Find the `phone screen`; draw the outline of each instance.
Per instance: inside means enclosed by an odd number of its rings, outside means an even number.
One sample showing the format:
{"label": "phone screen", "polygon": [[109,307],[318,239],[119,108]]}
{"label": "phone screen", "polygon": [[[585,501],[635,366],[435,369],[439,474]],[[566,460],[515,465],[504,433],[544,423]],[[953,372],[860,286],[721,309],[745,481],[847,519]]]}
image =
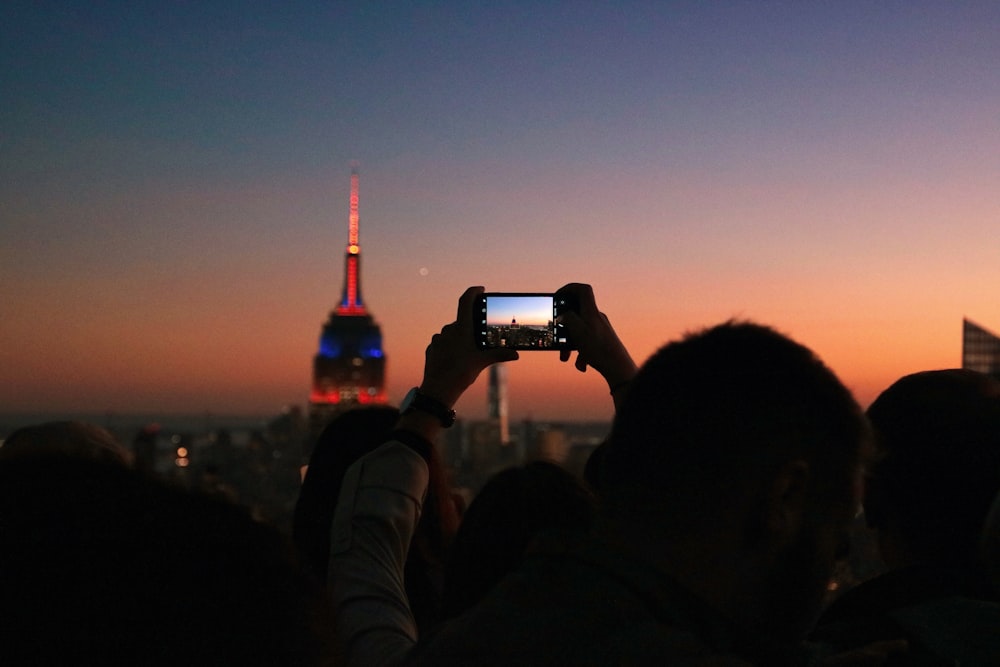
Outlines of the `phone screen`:
{"label": "phone screen", "polygon": [[477,342],[481,348],[494,348],[501,347],[519,350],[551,350],[566,349],[569,344],[562,327],[556,323],[556,317],[566,306],[564,300],[558,299],[552,293],[485,293],[477,300]]}

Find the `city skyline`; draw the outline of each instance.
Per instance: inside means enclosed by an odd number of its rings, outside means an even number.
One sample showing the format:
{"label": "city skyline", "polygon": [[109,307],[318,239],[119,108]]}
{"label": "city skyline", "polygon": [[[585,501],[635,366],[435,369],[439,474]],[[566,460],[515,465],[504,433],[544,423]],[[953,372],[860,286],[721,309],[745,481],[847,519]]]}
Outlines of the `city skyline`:
{"label": "city skyline", "polygon": [[[317,329],[340,298],[350,162],[358,159],[363,180],[364,297],[384,333],[388,401],[395,404],[420,380],[426,344],[454,315],[458,297],[471,284],[493,291],[552,292],[568,282],[592,283],[599,306],[640,363],[668,340],[733,317],[767,323],[814,349],[865,405],[902,374],[962,365],[962,318],[1000,330],[1000,264],[994,239],[1000,224],[1000,77],[1000,7],[992,3],[551,3],[350,6],[306,1],[248,9],[240,3],[176,6],[142,2],[119,6],[64,1],[0,6],[0,291],[0,412],[277,414],[285,404],[307,405]],[[511,419],[609,418],[613,409],[602,379],[548,354],[533,354],[507,365]],[[476,419],[486,412],[486,374],[457,405],[460,415]]]}

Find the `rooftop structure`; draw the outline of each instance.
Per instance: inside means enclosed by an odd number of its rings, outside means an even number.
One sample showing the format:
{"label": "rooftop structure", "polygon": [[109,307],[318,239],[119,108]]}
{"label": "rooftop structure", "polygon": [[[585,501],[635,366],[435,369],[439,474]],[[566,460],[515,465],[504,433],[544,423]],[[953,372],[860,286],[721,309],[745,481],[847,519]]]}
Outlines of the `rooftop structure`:
{"label": "rooftop structure", "polygon": [[988,374],[1000,380],[1000,337],[992,332],[967,319],[963,319],[962,368],[976,371]]}

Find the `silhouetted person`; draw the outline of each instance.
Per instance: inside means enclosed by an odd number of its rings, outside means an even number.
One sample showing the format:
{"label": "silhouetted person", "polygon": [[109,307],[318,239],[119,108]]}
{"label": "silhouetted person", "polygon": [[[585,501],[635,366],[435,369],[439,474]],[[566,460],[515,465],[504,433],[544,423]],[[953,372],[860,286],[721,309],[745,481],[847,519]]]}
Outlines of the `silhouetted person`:
{"label": "silhouetted person", "polygon": [[610,664],[799,664],[809,657],[799,645],[817,615],[835,560],[845,552],[848,525],[860,502],[860,466],[868,431],[864,417],[850,393],[810,350],[761,325],[727,322],[665,346],[640,368],[617,412],[611,434],[598,465],[602,503],[593,537],[576,546],[536,550],[474,607],[422,642],[410,656],[413,664],[605,665]]}
{"label": "silhouetted person", "polygon": [[325,581],[328,567],[330,528],[345,472],[357,459],[381,444],[398,419],[398,410],[388,406],[349,410],[331,421],[319,435],[312,452],[296,505],[293,526],[293,538],[304,565],[321,581]]}
{"label": "silhouetted person", "polygon": [[0,461],[0,665],[37,665],[306,665],[331,664],[328,637],[334,624],[321,590],[296,567],[290,543],[272,529],[253,522],[242,508],[166,485],[121,465],[49,455]]}
{"label": "silhouetted person", "polygon": [[18,456],[32,456],[40,454],[53,454],[91,459],[115,463],[127,466],[132,464],[132,457],[128,450],[112,435],[106,430],[91,423],[75,421],[53,421],[19,428],[8,436],[0,449],[0,460]]}
{"label": "silhouetted person", "polygon": [[433,336],[427,351],[423,382],[410,394],[422,399],[405,410],[390,440],[349,468],[342,494],[355,502],[338,504],[332,536],[331,564],[346,585],[332,593],[349,664],[608,664],[799,664],[812,656],[798,644],[816,616],[837,556],[845,550],[848,526],[860,500],[860,466],[868,425],[849,392],[809,350],[761,325],[729,323],[664,347],[635,375],[634,364],[585,285],[570,285],[582,307],[563,321],[579,346],[576,368],[595,367],[607,382],[618,411],[609,442],[591,471],[601,477],[602,502],[593,535],[574,545],[563,541],[534,545],[520,567],[499,582],[477,605],[413,647],[416,636],[402,584],[402,565],[427,486],[426,454],[436,436],[454,420],[450,407],[488,364],[517,358],[510,350],[478,350],[472,338],[472,303],[482,288],[470,288],[460,300],[457,320]]}
{"label": "silhouetted person", "polygon": [[[472,287],[460,297],[456,321],[441,328],[427,347],[422,382],[411,390],[401,406],[402,413],[396,427],[383,444],[347,469],[331,532],[330,582],[332,598],[338,613],[337,638],[347,664],[369,666],[398,664],[414,646],[419,634],[403,587],[403,567],[420,517],[424,510],[436,452],[435,439],[456,420],[452,406],[489,364],[517,359],[518,352],[506,348],[479,350],[473,336],[473,303],[483,287]],[[617,405],[626,394],[627,381],[635,374],[635,365],[604,316],[597,309],[590,286],[573,284],[564,287],[580,306],[579,313],[567,313],[565,323],[580,348],[576,366],[581,372],[592,365],[605,380]],[[570,355],[560,355],[566,362]]]}
{"label": "silhouetted person", "polygon": [[999,491],[985,520],[981,536],[979,552],[994,593],[1000,596],[1000,493]]}
{"label": "silhouetted person", "polygon": [[[399,410],[389,406],[374,406],[354,409],[337,416],[326,426],[317,439],[295,509],[293,537],[305,565],[321,581],[326,582],[330,552],[330,532],[345,473],[354,462],[383,443],[399,419]],[[431,472],[431,485],[406,563],[405,578],[406,592],[418,627],[425,631],[440,622],[446,552],[457,527],[457,517],[439,458],[429,462]]]}
{"label": "silhouetted person", "polygon": [[499,471],[488,480],[473,500],[464,514],[453,544],[445,575],[444,618],[457,616],[478,602],[506,575],[519,565],[532,544],[537,540],[578,540],[592,528],[596,510],[596,499],[572,474],[555,464],[547,461],[537,461]]}
{"label": "silhouetted person", "polygon": [[877,457],[866,482],[864,508],[868,524],[877,531],[879,551],[889,571],[844,593],[825,613],[815,636],[846,648],[876,639],[903,638],[909,640],[908,664],[1000,665],[1000,606],[982,558],[981,537],[990,506],[1000,490],[1000,383],[974,371],[954,369],[916,373],[902,378],[880,395],[866,411],[876,433]]}

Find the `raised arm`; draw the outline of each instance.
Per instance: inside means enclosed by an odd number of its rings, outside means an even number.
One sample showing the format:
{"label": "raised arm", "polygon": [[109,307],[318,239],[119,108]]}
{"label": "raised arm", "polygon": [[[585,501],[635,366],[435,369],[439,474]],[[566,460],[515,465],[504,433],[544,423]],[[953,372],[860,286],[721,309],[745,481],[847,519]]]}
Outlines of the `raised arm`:
{"label": "raised arm", "polygon": [[[602,374],[608,385],[617,411],[627,393],[629,384],[637,371],[637,367],[628,351],[614,330],[605,314],[599,311],[592,288],[589,284],[571,283],[557,290],[557,295],[567,295],[578,304],[578,312],[568,311],[559,316],[578,352],[574,367],[584,373],[589,365]],[[564,350],[559,353],[562,362],[568,361],[572,355],[570,351]]]}
{"label": "raised arm", "polygon": [[346,472],[332,527],[328,582],[335,610],[337,644],[344,665],[392,665],[398,663],[417,640],[418,632],[405,591],[403,573],[408,552],[421,512],[428,481],[428,469],[425,459],[406,444],[391,440],[356,461]]}
{"label": "raised arm", "polygon": [[405,591],[403,574],[408,552],[432,480],[428,463],[435,459],[434,441],[446,425],[440,411],[449,411],[482,370],[494,362],[517,359],[517,353],[510,350],[479,351],[473,340],[472,303],[482,287],[469,288],[460,299],[457,319],[434,335],[426,351],[423,379],[417,391],[423,400],[405,407],[391,439],[352,465],[346,473],[333,522],[329,582],[337,617],[336,635],[345,665],[373,666],[398,664],[417,640],[417,629]]}
{"label": "raised arm", "polygon": [[[517,351],[503,348],[484,350],[478,348],[474,340],[473,309],[475,298],[485,290],[482,286],[468,288],[460,298],[456,321],[443,327],[440,333],[434,335],[425,353],[425,364],[422,382],[415,390],[420,396],[435,403],[443,410],[450,411],[467,388],[472,385],[483,370],[493,363],[518,359]],[[414,403],[412,408],[404,405],[398,428],[418,435],[432,443],[445,426],[437,416],[421,408],[419,403]]]}

